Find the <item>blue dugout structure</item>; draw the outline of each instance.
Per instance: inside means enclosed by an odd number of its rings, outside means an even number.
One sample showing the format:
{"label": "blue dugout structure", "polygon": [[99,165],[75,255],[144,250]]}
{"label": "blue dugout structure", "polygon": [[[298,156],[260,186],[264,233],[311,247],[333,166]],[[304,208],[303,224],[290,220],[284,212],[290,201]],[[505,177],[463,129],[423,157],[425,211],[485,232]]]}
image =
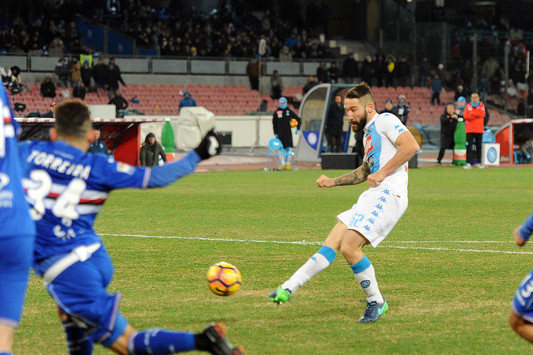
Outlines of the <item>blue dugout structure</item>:
{"label": "blue dugout structure", "polygon": [[[344,98],[347,91],[355,85],[349,84],[319,84],[314,87],[306,94],[301,103],[299,110],[299,115],[302,121],[301,137],[295,150],[295,160],[300,161],[320,161],[322,153],[327,151],[327,144],[325,138],[325,133],[326,121],[330,105],[334,102],[334,98],[338,93]],[[345,120],[343,128],[342,151],[347,153],[349,145],[349,141],[352,134],[351,127],[347,120]]]}

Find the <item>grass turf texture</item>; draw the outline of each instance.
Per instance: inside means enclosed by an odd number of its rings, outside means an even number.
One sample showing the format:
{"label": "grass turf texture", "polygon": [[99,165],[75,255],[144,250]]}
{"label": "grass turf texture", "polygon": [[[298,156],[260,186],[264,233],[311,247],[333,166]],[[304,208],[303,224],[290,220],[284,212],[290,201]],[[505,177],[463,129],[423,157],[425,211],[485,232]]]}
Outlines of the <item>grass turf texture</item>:
{"label": "grass turf texture", "polygon": [[[375,267],[380,288],[390,305],[390,311],[375,324],[357,324],[365,306],[357,301],[365,297],[341,254],[329,268],[299,290],[287,304],[280,306],[267,302],[266,296],[316,252],[335,222],[336,214],[349,208],[368,184],[319,190],[314,183],[322,171],[300,170],[296,172],[230,171],[192,175],[167,188],[146,191],[126,190],[113,192],[97,220],[96,229],[99,233],[191,237],[187,239],[140,238],[108,235],[103,238],[117,271],[109,290],[125,294],[120,310],[137,330],[153,327],[198,331],[211,321],[223,320],[228,328],[228,339],[243,346],[248,354],[370,354],[403,353],[489,354],[531,353],[533,347],[513,333],[507,324],[511,301],[518,284],[531,268],[533,245],[519,249],[511,240],[511,233],[533,210],[532,168],[508,168],[475,170],[442,167],[410,170],[409,209],[394,230],[377,249],[364,249]],[[52,302],[38,278],[31,276],[23,319],[15,339],[14,354],[66,354],[63,336]],[[244,287],[232,297],[217,297],[208,290],[204,275],[210,264],[225,260],[237,266],[243,274]],[[308,241],[317,245],[264,243],[258,241]],[[94,354],[109,354],[107,350],[96,344]],[[231,239],[240,241],[197,240],[196,237]],[[327,175],[335,177],[348,171],[326,171]],[[504,251],[532,253],[505,255]]]}

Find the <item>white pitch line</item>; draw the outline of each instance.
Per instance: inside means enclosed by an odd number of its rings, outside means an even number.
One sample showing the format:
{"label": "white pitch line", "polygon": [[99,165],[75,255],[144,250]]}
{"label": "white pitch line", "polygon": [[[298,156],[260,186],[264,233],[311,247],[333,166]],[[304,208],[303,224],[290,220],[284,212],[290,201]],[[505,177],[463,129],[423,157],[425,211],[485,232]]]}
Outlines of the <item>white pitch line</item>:
{"label": "white pitch line", "polygon": [[224,238],[202,237],[193,237],[171,236],[153,236],[149,235],[129,234],[110,234],[102,233],[98,235],[105,236],[113,236],[126,237],[145,238],[170,239],[191,240],[212,241],[231,242],[254,243],[263,243],[282,244],[305,245],[322,245],[323,242],[304,241],[287,241],[265,240],[241,239]]}
{"label": "white pitch line", "polygon": [[[165,236],[134,234],[121,234],[101,233],[100,236],[125,237],[145,238],[164,239],[195,240],[205,241],[228,242],[251,243],[274,244],[303,245],[322,245],[324,242],[314,241],[289,241],[267,240],[241,239],[202,237]],[[514,251],[492,250],[467,249],[455,248],[431,247],[402,246],[390,245],[388,244],[404,244],[427,243],[442,243],[446,241],[399,241],[397,242],[385,242],[379,245],[382,247],[395,249],[414,250],[450,251],[462,252],[481,253],[510,254],[533,255],[533,252],[527,251]],[[476,243],[480,244],[487,243],[512,243],[508,241],[447,241],[449,243]]]}
{"label": "white pitch line", "polygon": [[382,247],[387,248],[397,249],[416,250],[420,250],[443,251],[455,251],[460,252],[483,253],[506,254],[533,255],[533,252],[523,251],[513,251],[491,250],[465,249],[455,248],[430,247],[407,247],[387,245],[381,245]]}
{"label": "white pitch line", "polygon": [[499,243],[516,243],[512,240],[489,240],[485,241],[477,240],[461,240],[457,241],[449,240],[446,241],[442,240],[412,240],[410,241],[389,241],[387,242],[398,244],[407,244],[428,243],[471,243],[475,244],[476,243],[480,244]]}

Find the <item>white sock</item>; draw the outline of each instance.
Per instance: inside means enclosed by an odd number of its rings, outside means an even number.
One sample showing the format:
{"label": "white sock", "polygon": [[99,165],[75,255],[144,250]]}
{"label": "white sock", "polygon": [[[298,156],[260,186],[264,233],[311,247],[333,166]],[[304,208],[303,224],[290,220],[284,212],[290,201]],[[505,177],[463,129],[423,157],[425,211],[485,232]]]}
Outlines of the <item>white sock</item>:
{"label": "white sock", "polygon": [[373,266],[365,255],[362,260],[355,264],[351,266],[357,281],[361,286],[365,292],[367,296],[367,301],[370,302],[375,301],[379,303],[383,303],[384,299],[381,294],[379,290],[377,281],[375,275],[375,271]]}
{"label": "white sock", "polygon": [[328,267],[333,261],[336,255],[335,250],[326,246],[324,246],[316,253],[299,269],[293,274],[289,280],[282,284],[281,288],[290,290],[292,294],[299,288],[309,281],[314,276]]}

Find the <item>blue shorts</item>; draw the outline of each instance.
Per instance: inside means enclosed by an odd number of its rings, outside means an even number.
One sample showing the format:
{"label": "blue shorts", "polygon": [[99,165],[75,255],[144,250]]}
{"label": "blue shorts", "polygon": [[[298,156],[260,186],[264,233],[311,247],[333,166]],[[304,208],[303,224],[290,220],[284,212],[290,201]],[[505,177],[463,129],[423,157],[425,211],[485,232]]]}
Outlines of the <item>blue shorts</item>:
{"label": "blue shorts", "polygon": [[[127,323],[119,311],[119,306],[122,296],[121,294],[109,294],[106,289],[112,278],[114,271],[111,260],[103,245],[85,262],[78,261],[66,269],[53,280],[46,288],[62,311],[69,315],[75,324],[84,328],[94,342],[108,347],[115,342],[117,338],[124,333]],[[46,269],[50,265],[46,261],[35,267],[37,275],[44,273],[43,264]]]}
{"label": "blue shorts", "polygon": [[533,269],[523,280],[520,284],[516,293],[513,300],[512,305],[513,312],[528,322],[533,323]]}
{"label": "blue shorts", "polygon": [[34,236],[17,236],[13,237],[4,237],[0,238],[0,323],[11,327],[16,328],[20,320],[28,281],[30,268],[33,255],[34,240]]}

